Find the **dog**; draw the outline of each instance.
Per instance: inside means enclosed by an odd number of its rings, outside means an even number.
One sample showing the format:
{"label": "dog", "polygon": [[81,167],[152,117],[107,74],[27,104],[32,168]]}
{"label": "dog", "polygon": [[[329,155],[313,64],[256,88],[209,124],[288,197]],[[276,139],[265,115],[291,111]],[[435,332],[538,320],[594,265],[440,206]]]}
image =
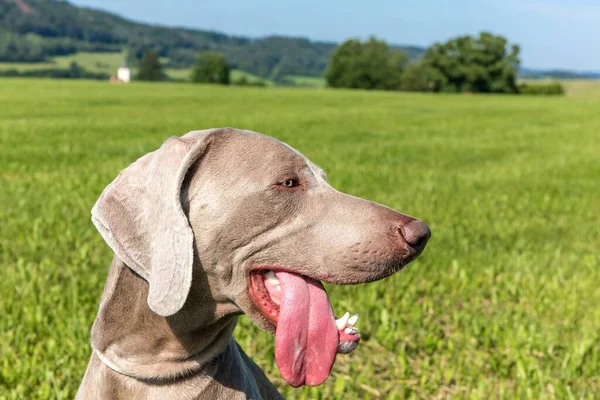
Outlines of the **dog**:
{"label": "dog", "polygon": [[355,327],[357,316],[336,318],[322,282],[334,284],[358,284],[379,280],[401,270],[422,252],[431,234],[426,223],[375,203],[338,192],[329,185],[322,170],[289,145],[258,133],[228,128],[192,132],[168,139],[159,149],[140,158],[125,170],[106,188],[92,210],[92,221],[115,254],[91,334],[92,354],[76,399],[279,399],[283,398],[265,375],[231,337],[239,315],[245,313],[258,326],[275,336],[275,360],[283,379],[293,387],[320,385],[328,378],[337,354],[352,352],[361,338]]}

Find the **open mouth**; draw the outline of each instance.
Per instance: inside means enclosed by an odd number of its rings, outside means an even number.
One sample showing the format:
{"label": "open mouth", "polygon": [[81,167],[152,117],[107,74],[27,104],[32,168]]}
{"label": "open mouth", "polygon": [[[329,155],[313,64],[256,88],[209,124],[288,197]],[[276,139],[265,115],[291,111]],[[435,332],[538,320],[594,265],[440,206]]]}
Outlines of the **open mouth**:
{"label": "open mouth", "polygon": [[358,318],[357,314],[351,316],[347,312],[340,319],[335,318],[328,296],[321,282],[315,279],[289,272],[270,269],[262,269],[251,272],[249,286],[250,296],[256,308],[275,328],[275,358],[281,374],[285,381],[292,386],[297,387],[304,385],[315,386],[322,384],[329,376],[337,353],[349,353],[358,346],[360,335],[355,327]]}

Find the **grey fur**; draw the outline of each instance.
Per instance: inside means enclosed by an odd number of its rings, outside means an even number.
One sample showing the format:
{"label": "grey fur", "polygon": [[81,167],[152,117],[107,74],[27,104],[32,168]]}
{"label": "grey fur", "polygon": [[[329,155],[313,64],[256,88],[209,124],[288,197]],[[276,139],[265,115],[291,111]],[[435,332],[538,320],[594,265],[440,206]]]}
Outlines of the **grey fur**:
{"label": "grey fur", "polygon": [[[429,236],[428,228],[419,221],[380,205],[340,193],[327,184],[324,173],[297,151],[276,140],[257,133],[228,128],[189,132],[181,138],[171,138],[158,150],[143,157],[127,168],[106,188],[92,211],[94,223],[115,254],[92,332],[93,352],[76,399],[280,399],[280,395],[261,370],[244,353],[231,336],[239,314],[246,313],[256,325],[272,334],[276,329],[254,306],[248,294],[248,273],[258,266],[273,266],[331,283],[354,284],[381,279],[398,271],[421,252]],[[289,178],[298,178],[302,186],[290,190],[278,184]],[[424,240],[414,244],[418,235]]]}

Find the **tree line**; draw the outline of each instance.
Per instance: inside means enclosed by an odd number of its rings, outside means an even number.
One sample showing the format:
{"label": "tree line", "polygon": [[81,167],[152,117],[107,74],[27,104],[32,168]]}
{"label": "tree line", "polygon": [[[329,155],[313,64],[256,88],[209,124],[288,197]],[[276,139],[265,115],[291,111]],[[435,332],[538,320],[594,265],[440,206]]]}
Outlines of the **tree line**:
{"label": "tree line", "polygon": [[[291,83],[287,77],[295,75],[318,77],[330,66],[332,53],[341,49],[334,43],[314,41],[303,38],[273,36],[257,39],[227,35],[217,32],[149,25],[132,21],[109,12],[76,6],[69,2],[61,0],[27,0],[23,2],[0,0],[0,62],[48,62],[52,57],[72,54],[84,51],[99,52],[120,52],[128,49],[130,65],[138,67],[145,53],[151,50],[166,60],[164,68],[188,68],[196,64],[198,52],[217,52],[224,55],[230,68],[241,70],[274,82],[279,85],[287,85]],[[469,47],[475,46],[476,38],[464,37],[449,47],[443,44],[438,48],[442,62],[435,65],[405,62],[399,72],[388,64],[398,61],[392,60],[383,64],[394,77],[391,82],[382,82],[375,76],[379,73],[365,72],[359,83],[353,82],[351,86],[374,86],[389,90],[421,90],[436,91],[481,91],[504,92],[496,86],[488,87],[486,82],[502,80],[496,76],[486,77],[487,71],[492,69],[494,50],[491,55],[481,51],[477,56]],[[396,53],[403,53],[410,60],[423,59],[424,49],[419,47],[389,46],[388,50],[395,57],[403,58]],[[480,58],[483,68],[464,67],[463,60],[451,57],[457,51],[464,52]],[[365,46],[365,42],[355,41],[345,49],[346,55],[360,55],[359,47],[368,48],[366,52],[375,52],[377,56],[382,47],[377,45]],[[498,69],[490,75],[507,75],[501,69],[506,65],[499,62]],[[574,73],[555,71],[550,75],[565,76]],[[509,82],[498,84],[504,88],[513,86]],[[348,77],[339,77],[340,82],[348,82]],[[594,73],[583,78],[598,78]],[[328,82],[329,86],[336,87],[337,82]],[[436,53],[433,45],[427,52]],[[398,82],[399,75],[403,75],[402,82]],[[375,80],[375,84],[369,84],[368,80]],[[492,34],[490,42],[496,42]],[[488,42],[488,48],[496,46]],[[431,54],[432,63],[436,62]],[[454,69],[455,64],[461,68]]]}
{"label": "tree line", "polygon": [[214,51],[224,54],[231,68],[242,70],[265,79],[276,80],[288,75],[320,76],[326,67],[331,50],[335,47],[334,43],[315,42],[304,38],[273,36],[257,39],[227,35],[217,32],[157,26],[134,22],[108,12],[75,6],[69,2],[58,0],[26,0],[30,12],[25,12],[16,2],[0,0],[0,61],[19,62],[44,62],[57,55],[68,55],[83,51],[111,51],[120,52],[127,48],[130,56],[129,64],[137,67],[146,52],[153,49],[160,57],[168,59],[164,68],[188,68],[195,64],[198,52]]}
{"label": "tree line", "polygon": [[[190,76],[190,80],[195,83],[221,84],[226,85],[233,84],[243,86],[266,86],[266,82],[261,79],[250,81],[247,77],[243,76],[232,82],[231,75],[231,66],[227,63],[224,55],[216,52],[206,51],[197,54],[195,63]],[[168,79],[161,64],[159,54],[155,51],[151,49],[144,53],[136,79],[144,81],[159,81]]]}
{"label": "tree line", "polygon": [[445,93],[496,93],[542,95],[561,95],[565,92],[559,82],[531,85],[517,83],[520,66],[520,47],[515,44],[510,44],[506,38],[487,32],[483,32],[476,36],[465,35],[453,38],[443,43],[437,42],[427,49],[419,60],[411,61],[402,50],[390,48],[385,42],[374,37],[362,42],[356,39],[348,39],[334,50],[324,76],[329,87],[372,90],[391,90]]}
{"label": "tree line", "polygon": [[421,60],[409,62],[401,50],[391,50],[385,42],[372,37],[364,42],[354,39],[348,40],[340,45],[333,53],[325,75],[328,85],[335,88],[375,89],[435,92],[518,93],[517,76],[520,64],[520,48],[516,45],[509,45],[506,38],[485,32],[476,37],[470,36],[460,36],[443,43],[436,43],[427,49]]}
{"label": "tree line", "polygon": [[[506,38],[486,32],[476,37],[467,35],[454,38],[444,43],[438,42],[429,47],[421,59],[410,61],[409,55],[400,49],[392,48],[384,41],[371,37],[365,41],[350,39],[342,43],[333,51],[324,76],[328,87],[370,90],[388,90],[453,93],[476,93],[539,94],[550,95],[563,94],[564,90],[558,82],[547,85],[534,85],[518,84],[517,79],[520,63],[520,47],[515,44],[510,45]],[[198,53],[191,75],[191,82],[204,83],[229,84],[231,67],[223,54],[209,51]],[[149,51],[143,58],[138,79],[145,80],[164,80],[158,55],[155,51]],[[250,84],[247,80],[237,84]]]}
{"label": "tree line", "polygon": [[22,71],[14,69],[0,70],[0,77],[18,77],[45,78],[68,79],[80,79],[103,80],[109,79],[110,75],[105,73],[97,73],[88,71],[75,62],[71,62],[68,69],[60,68],[50,68],[42,69],[22,70]]}

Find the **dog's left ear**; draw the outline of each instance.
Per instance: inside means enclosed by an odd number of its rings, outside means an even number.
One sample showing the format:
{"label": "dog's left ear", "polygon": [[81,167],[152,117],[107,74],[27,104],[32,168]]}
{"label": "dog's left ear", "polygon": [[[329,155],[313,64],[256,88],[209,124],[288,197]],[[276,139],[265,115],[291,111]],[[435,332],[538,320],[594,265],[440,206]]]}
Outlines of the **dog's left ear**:
{"label": "dog's left ear", "polygon": [[205,152],[215,130],[191,132],[182,138],[174,137],[170,138],[157,150],[142,157],[120,173],[116,179],[106,188],[92,210],[92,220],[104,239],[122,261],[149,282],[148,304],[151,310],[164,317],[177,313],[183,306],[187,298],[192,281],[194,236],[181,203],[181,189],[188,170]]}

